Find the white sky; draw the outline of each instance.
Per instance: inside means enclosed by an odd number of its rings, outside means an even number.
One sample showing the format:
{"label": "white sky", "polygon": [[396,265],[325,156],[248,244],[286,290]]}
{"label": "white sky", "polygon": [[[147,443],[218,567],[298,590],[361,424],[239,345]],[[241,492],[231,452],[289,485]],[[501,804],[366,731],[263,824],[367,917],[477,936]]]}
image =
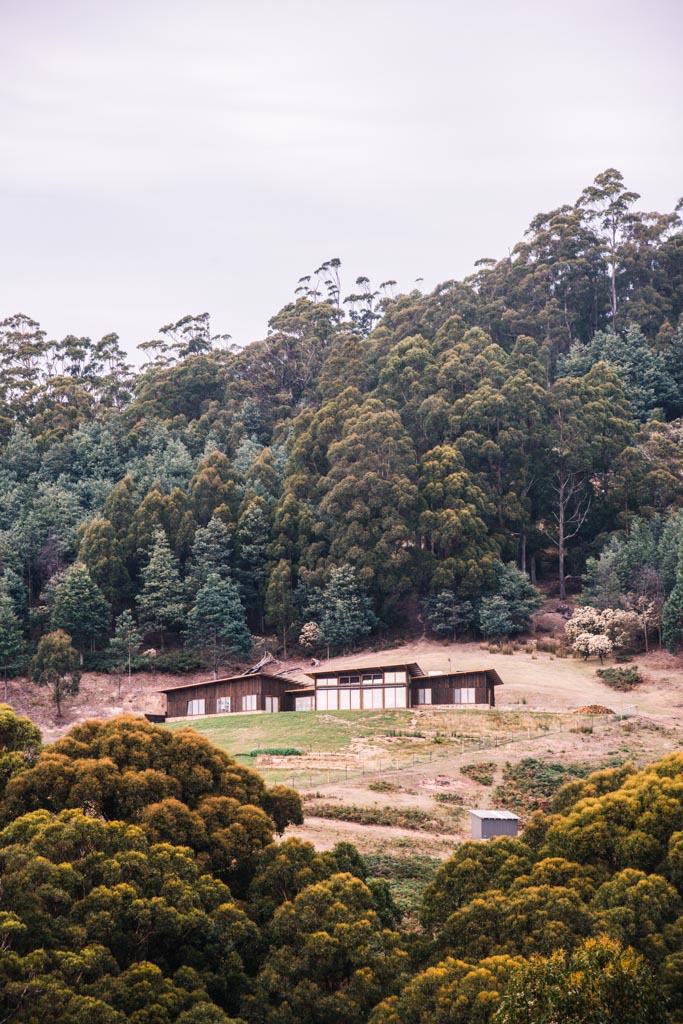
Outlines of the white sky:
{"label": "white sky", "polygon": [[342,258],[345,294],[360,273],[377,283],[393,277],[405,291],[421,276],[425,287],[470,273],[477,258],[502,256],[518,241],[533,215],[573,200],[608,165],[622,170],[628,187],[642,193],[641,208],[671,211],[683,191],[681,118],[683,5],[677,0],[370,0],[340,0],[335,4],[291,0],[0,0],[0,318],[21,311],[38,319],[51,337],[118,332],[128,351],[186,313],[211,312],[213,331],[231,333],[238,344],[264,335],[268,318],[292,297],[298,278],[332,256]]}

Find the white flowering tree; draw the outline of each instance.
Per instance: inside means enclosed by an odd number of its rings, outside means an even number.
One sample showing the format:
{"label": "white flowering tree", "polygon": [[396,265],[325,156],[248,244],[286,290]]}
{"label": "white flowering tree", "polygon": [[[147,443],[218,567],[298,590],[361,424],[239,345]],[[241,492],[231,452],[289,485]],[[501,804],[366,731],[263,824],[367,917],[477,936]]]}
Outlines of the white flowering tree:
{"label": "white flowering tree", "polygon": [[601,663],[604,663],[604,658],[610,655],[613,649],[613,644],[609,637],[603,634],[594,634],[587,632],[583,632],[574,638],[572,645],[572,649],[583,656],[585,661],[590,657],[599,657]]}

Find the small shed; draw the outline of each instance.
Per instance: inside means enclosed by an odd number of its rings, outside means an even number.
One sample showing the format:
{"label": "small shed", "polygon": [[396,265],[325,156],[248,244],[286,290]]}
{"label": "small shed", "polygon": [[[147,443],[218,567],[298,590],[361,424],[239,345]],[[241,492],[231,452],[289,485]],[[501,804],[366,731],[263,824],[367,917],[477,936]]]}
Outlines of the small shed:
{"label": "small shed", "polygon": [[488,839],[500,836],[510,836],[514,837],[518,836],[519,817],[511,812],[503,810],[470,810],[472,839]]}

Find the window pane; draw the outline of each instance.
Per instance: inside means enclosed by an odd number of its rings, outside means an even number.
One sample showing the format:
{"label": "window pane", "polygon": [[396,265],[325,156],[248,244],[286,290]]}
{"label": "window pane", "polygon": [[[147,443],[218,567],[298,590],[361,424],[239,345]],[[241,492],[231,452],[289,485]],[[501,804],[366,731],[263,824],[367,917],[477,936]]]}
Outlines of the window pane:
{"label": "window pane", "polygon": [[405,708],[407,705],[407,692],[405,687],[398,687],[394,689],[395,699],[395,706],[398,707]]}
{"label": "window pane", "polygon": [[351,709],[359,709],[361,706],[361,691],[357,689],[350,690],[351,702]]}
{"label": "window pane", "polygon": [[460,689],[454,689],[453,694],[453,703],[457,704],[461,703],[461,693]]}
{"label": "window pane", "polygon": [[350,709],[351,705],[350,698],[350,692],[347,688],[347,690],[339,691],[339,710],[345,710]]}

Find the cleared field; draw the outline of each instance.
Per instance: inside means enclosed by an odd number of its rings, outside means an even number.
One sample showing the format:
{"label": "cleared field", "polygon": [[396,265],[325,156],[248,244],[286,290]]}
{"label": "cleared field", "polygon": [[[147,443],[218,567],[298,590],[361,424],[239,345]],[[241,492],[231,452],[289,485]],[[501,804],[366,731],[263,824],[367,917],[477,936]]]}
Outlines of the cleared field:
{"label": "cleared field", "polygon": [[[560,729],[577,728],[577,719],[574,715],[532,711],[467,710],[443,709],[373,711],[305,712],[276,715],[231,715],[194,720],[190,724],[214,743],[244,763],[257,768],[268,782],[285,781],[302,788],[374,774],[400,771],[412,766],[433,764],[457,755],[499,747],[522,741],[532,742]],[[296,748],[301,756],[264,755],[251,756],[251,751]],[[174,722],[168,728],[183,728],[187,723]]]}
{"label": "cleared field", "polygon": [[[466,668],[482,665],[496,667],[505,683],[497,692],[497,707],[491,710],[437,709],[237,715],[194,720],[192,726],[244,763],[261,772],[268,782],[285,782],[298,788],[304,799],[306,823],[286,833],[311,841],[319,848],[329,848],[342,839],[354,842],[363,853],[382,860],[398,879],[400,864],[414,858],[444,858],[470,834],[469,808],[505,806],[511,796],[511,774],[533,758],[529,779],[561,776],[563,766],[575,766],[581,771],[631,760],[640,766],[680,746],[683,733],[683,677],[680,661],[659,652],[638,660],[647,682],[627,695],[610,689],[595,675],[596,664],[521,651],[509,656],[485,652],[476,644],[452,645],[423,641],[378,655],[393,662],[417,660],[425,671],[451,665]],[[286,747],[301,750],[301,756],[248,756],[251,750]],[[596,704],[610,708],[618,714],[608,716],[576,714],[579,707]],[[366,653],[343,660],[362,667],[377,661],[378,653]],[[522,796],[519,811],[525,817]]]}

